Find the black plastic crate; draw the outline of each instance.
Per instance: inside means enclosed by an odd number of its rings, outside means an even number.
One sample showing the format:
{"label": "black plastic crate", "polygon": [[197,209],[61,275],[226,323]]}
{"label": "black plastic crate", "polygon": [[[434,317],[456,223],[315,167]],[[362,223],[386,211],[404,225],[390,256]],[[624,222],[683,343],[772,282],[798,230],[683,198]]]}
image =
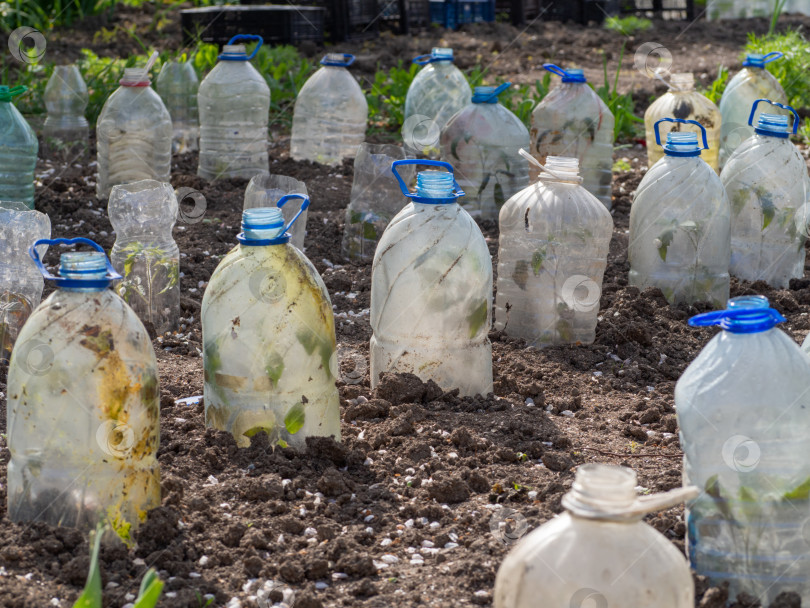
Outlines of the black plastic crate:
{"label": "black plastic crate", "polygon": [[240,34],[257,34],[262,36],[265,44],[295,44],[305,41],[324,42],[324,24],[326,11],[323,7],[279,5],[228,5],[181,10],[181,24],[183,32],[183,44],[189,46],[198,38],[206,43],[225,44],[234,36]]}
{"label": "black plastic crate", "polygon": [[379,36],[379,23],[381,19],[379,9],[378,0],[301,0],[303,4],[310,6],[319,6],[326,9],[325,31],[330,42],[356,41],[369,39]]}
{"label": "black plastic crate", "polygon": [[691,20],[695,19],[694,0],[608,0],[606,9],[610,15],[634,15],[649,18],[659,18],[675,20]]}
{"label": "black plastic crate", "polygon": [[384,26],[395,31],[400,34],[407,34],[429,28],[431,24],[430,5],[430,0],[380,0],[381,10],[381,19]]}
{"label": "black plastic crate", "polygon": [[563,22],[570,21],[586,25],[590,22],[602,23],[608,14],[607,7],[608,0],[561,0],[551,1],[551,0],[542,7],[542,14],[540,18],[544,21],[559,21]]}

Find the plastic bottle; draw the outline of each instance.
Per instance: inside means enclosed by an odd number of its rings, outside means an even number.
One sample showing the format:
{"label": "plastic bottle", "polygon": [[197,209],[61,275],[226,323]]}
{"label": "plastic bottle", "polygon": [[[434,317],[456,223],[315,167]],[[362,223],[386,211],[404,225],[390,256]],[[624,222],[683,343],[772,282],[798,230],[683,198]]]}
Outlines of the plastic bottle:
{"label": "plastic bottle", "polygon": [[172,124],[170,115],[158,94],[151,88],[148,72],[141,68],[125,68],[123,77],[119,82],[121,86],[108,98],[103,107],[96,125],[98,157],[97,197],[101,199],[107,198],[113,186],[149,179],[165,182],[169,181],[171,166]]}
{"label": "plastic bottle", "polygon": [[[263,42],[262,36],[240,35],[232,38],[218,57],[219,61],[199,86],[198,103],[200,130],[200,149],[198,175],[207,179],[240,177],[248,179],[268,168],[268,152],[267,148],[270,99],[270,89],[264,78],[249,61],[257,54]],[[259,42],[249,57],[243,44],[235,44],[240,40],[254,40]]]}
{"label": "plastic bottle", "polygon": [[116,234],[116,240],[110,255],[113,266],[124,278],[117,286],[117,291],[136,313],[151,333],[162,334],[174,328],[180,315],[179,262],[179,249],[172,236],[172,232],[178,213],[178,203],[172,185],[149,180],[113,187],[108,204],[109,219]]}
{"label": "plastic bottle", "polygon": [[441,132],[451,117],[470,103],[472,95],[472,90],[465,76],[453,63],[453,48],[432,48],[431,54],[414,57],[413,63],[425,67],[417,73],[411,82],[405,99],[404,120],[402,132],[406,146],[416,152],[438,154],[438,139]]}
{"label": "plastic bottle", "polygon": [[[763,280],[776,288],[787,288],[791,278],[804,277],[805,250],[804,245],[807,236],[805,207],[810,180],[804,158],[789,138],[788,116],[761,113],[754,135],[737,148],[728,160],[721,176],[731,207],[731,274],[750,281]],[[748,122],[752,125],[757,105],[764,101],[793,112],[794,118],[792,133],[796,133],[799,121],[798,115],[791,107],[764,100],[757,100],[752,107]]]}
{"label": "plastic bottle", "polygon": [[[719,110],[715,104],[694,89],[694,79],[692,73],[677,73],[672,75],[671,90],[653,102],[646,111],[644,116],[648,162],[650,168],[665,154],[655,135],[654,127],[662,118],[671,117],[699,123],[705,129],[708,148],[700,155],[715,172],[719,172],[718,158],[722,118]],[[671,129],[688,131],[693,129],[676,125]],[[663,136],[669,132],[664,131]]]}
{"label": "plastic bottle", "polygon": [[[263,171],[252,178],[246,188],[243,209],[247,209],[267,207],[274,207],[285,195],[292,194],[308,195],[307,188],[305,183],[288,176],[276,175]],[[303,252],[304,248],[308,210],[303,208],[296,222],[292,225],[291,232],[292,237],[290,243]],[[283,206],[282,211],[284,222],[290,222],[298,214],[295,206]]]}
{"label": "plastic bottle", "polygon": [[[645,174],[637,189],[631,209],[628,255],[630,264],[629,283],[643,289],[652,286],[659,287],[670,304],[710,301],[716,308],[724,306],[729,296],[730,220],[731,213],[727,196],[720,179],[701,157],[697,136],[694,132],[669,131],[664,149],[666,155]],[[663,122],[684,123],[682,119],[663,118],[654,125],[656,141],[660,142],[659,124]],[[704,150],[707,144],[706,133],[700,124],[690,121],[702,130]]]}
{"label": "plastic bottle", "polygon": [[[0,365],[7,364],[13,346],[20,330],[40,300],[44,284],[43,278],[28,255],[28,250],[35,241],[50,238],[51,228],[50,219],[46,214],[29,209],[24,203],[0,201]],[[43,245],[40,249],[44,255],[46,249]]]}
{"label": "plastic bottle", "polygon": [[[376,387],[381,372],[406,372],[415,374],[424,381],[433,380],[444,390],[459,389],[461,395],[487,394],[492,391],[492,354],[488,333],[491,321],[492,287],[491,259],[485,239],[474,220],[456,201],[463,193],[454,179],[452,165],[443,162],[407,159],[394,162],[392,168],[403,193],[412,200],[390,222],[378,244],[372,268],[370,321],[373,333],[370,343],[371,385]],[[418,173],[416,193],[409,193],[397,167],[415,164],[444,167],[447,171],[423,171]]]}
{"label": "plastic bottle", "polygon": [[810,447],[806,431],[810,423],[810,361],[791,338],[774,326],[786,320],[760,296],[731,299],[729,309],[702,314],[688,320],[691,327],[719,326],[724,330],[714,336],[681,376],[675,387],[675,400],[684,457],[684,479],[702,490],[700,496],[688,505],[686,514],[688,555],[693,569],[716,585],[730,582],[730,601],[742,591],[751,594],[767,606],[783,591],[799,592],[803,605],[810,600],[810,571],[807,567],[808,519],[810,512]]}
{"label": "plastic bottle", "polygon": [[48,113],[42,129],[44,155],[62,160],[73,161],[87,154],[89,146],[89,124],[84,114],[89,101],[88,90],[77,65],[55,66],[52,75],[45,88],[44,99]]}
{"label": "plastic bottle", "polygon": [[[372,260],[379,240],[391,219],[402,209],[406,202],[400,195],[400,187],[394,176],[391,168],[394,161],[405,159],[406,153],[402,147],[390,144],[371,144],[363,142],[354,161],[354,173],[350,201],[346,210],[342,246],[342,254],[351,259]],[[410,183],[413,177],[412,166],[400,167],[406,183]]]}
{"label": "plastic bottle", "polygon": [[[155,354],[143,324],[121,298],[107,286],[118,277],[99,245],[84,238],[36,241],[30,253],[45,279],[55,281],[57,288],[33,313],[20,333],[11,358],[8,379],[8,444],[11,456],[8,468],[8,514],[12,521],[43,521],[55,526],[75,526],[90,531],[101,520],[109,523],[116,534],[130,545],[134,529],[146,519],[147,511],[160,505],[160,477],[158,460],[160,395]],[[62,253],[59,279],[47,273],[34,248],[41,244],[79,244],[91,245],[96,251]]]}
{"label": "plastic bottle", "polygon": [[34,172],[37,160],[38,142],[36,135],[28,123],[12,103],[12,98],[23,94],[28,88],[24,86],[0,86],[0,200],[21,201],[33,210],[34,204]]}
{"label": "plastic bottle", "polygon": [[[562,77],[562,84],[551,90],[532,112],[531,127],[531,153],[541,163],[545,163],[548,156],[577,158],[582,176],[582,186],[601,201],[610,210],[611,204],[614,129],[615,118],[607,106],[588,84],[582,70],[578,69],[563,70],[552,64],[544,64],[545,69]],[[536,167],[529,166],[531,178],[536,179],[539,173]]]}
{"label": "plastic bottle", "polygon": [[509,198],[529,184],[528,161],[519,154],[520,148],[529,148],[529,132],[518,117],[498,102],[497,96],[512,84],[505,83],[498,87],[476,87],[471,103],[452,117],[442,131],[440,140],[442,160],[454,164],[459,184],[467,194],[461,204],[472,216],[490,220],[497,220],[499,211]]}
{"label": "plastic bottle", "polygon": [[743,62],[743,68],[728,83],[720,99],[719,108],[722,118],[719,158],[719,165],[722,169],[730,156],[739,145],[754,134],[754,130],[748,123],[749,109],[756,100],[764,98],[787,105],[787,98],[781,85],[775,77],[765,68],[766,64],[783,57],[782,52],[773,52],[766,55],[748,54]]}
{"label": "plastic bottle", "polygon": [[171,116],[173,128],[173,139],[172,143],[173,153],[184,153],[198,149],[199,128],[198,109],[198,91],[200,84],[195,70],[190,61],[167,61],[162,67],[156,82],[156,90],[162,99]]}
{"label": "plastic bottle", "polygon": [[321,61],[322,67],[311,76],[300,90],[295,102],[290,144],[290,156],[296,160],[307,160],[328,165],[340,165],[345,158],[354,158],[359,145],[364,141],[368,118],[368,105],[364,94],[359,84],[346,68],[354,62],[355,56],[348,54],[328,53]]}
{"label": "plastic bottle", "polygon": [[294,194],[282,198],[274,208],[257,208],[244,210],[239,244],[220,263],[211,278],[202,301],[202,320],[205,382],[204,386],[206,426],[231,432],[240,448],[248,446],[256,433],[265,431],[272,443],[302,448],[308,436],[332,436],[340,440],[339,397],[335,382],[338,371],[333,313],[328,293],[316,269],[300,251],[289,244],[291,222],[284,226],[282,209],[289,199],[303,199],[302,210],[310,203],[305,196]]}
{"label": "plastic bottle", "polygon": [[578,467],[572,489],[561,499],[566,512],[529,533],[505,558],[495,579],[494,608],[653,608],[694,608],[694,585],[688,565],[681,552],[663,535],[642,520],[644,515],[674,506],[697,495],[697,488],[678,488],[665,493],[636,497],[637,476],[632,469],[613,465],[587,464]]}
{"label": "plastic bottle", "polygon": [[537,347],[560,343],[590,343],[594,342],[602,283],[613,227],[612,216],[605,206],[582,186],[577,159],[549,156],[540,180],[511,197],[501,209],[499,223],[498,279],[495,312],[495,329],[504,331],[511,336],[524,338],[529,345]]}

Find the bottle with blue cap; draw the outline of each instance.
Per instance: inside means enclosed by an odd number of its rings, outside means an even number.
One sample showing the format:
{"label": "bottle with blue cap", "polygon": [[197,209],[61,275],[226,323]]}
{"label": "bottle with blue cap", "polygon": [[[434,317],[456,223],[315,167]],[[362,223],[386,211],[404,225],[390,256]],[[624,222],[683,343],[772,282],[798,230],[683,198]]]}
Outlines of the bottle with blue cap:
{"label": "bottle with blue cap", "polygon": [[684,459],[684,482],[698,487],[702,493],[686,506],[687,551],[693,570],[709,579],[714,586],[729,582],[729,601],[743,591],[761,600],[763,606],[769,605],[781,592],[797,592],[805,605],[810,599],[810,570],[807,566],[810,511],[810,443],[806,437],[810,422],[810,362],[790,336],[775,326],[786,320],[761,296],[745,296],[731,299],[727,309],[699,315],[688,320],[692,327],[718,326],[723,330],[714,336],[685,371],[675,386],[675,399]]}
{"label": "bottle with blue cap", "polygon": [[[444,390],[459,389],[461,395],[489,394],[493,389],[491,344],[488,338],[491,320],[492,288],[492,263],[486,242],[474,219],[456,202],[463,194],[454,178],[452,165],[443,162],[407,159],[395,161],[391,167],[403,193],[410,201],[389,223],[377,247],[372,268],[370,323],[373,333],[370,343],[371,387],[377,386],[382,372],[414,373],[424,381],[432,380]],[[397,170],[403,165],[426,165],[446,169],[421,171],[417,175],[416,193],[411,193]]]}
{"label": "bottle with blue cap", "polygon": [[708,302],[717,307],[724,307],[729,295],[730,225],[731,213],[727,196],[719,177],[699,155],[707,146],[706,130],[698,122],[664,117],[654,124],[655,141],[660,143],[659,124],[671,122],[681,126],[688,122],[702,132],[702,148],[694,131],[669,131],[664,147],[665,155],[646,173],[637,188],[631,209],[628,254],[630,264],[629,283],[640,288],[659,287],[670,304]]}
{"label": "bottle with blue cap", "polygon": [[738,146],[754,134],[754,130],[748,123],[750,108],[756,100],[764,98],[783,104],[787,104],[786,94],[778,80],[766,69],[766,65],[783,57],[782,52],[772,52],[765,55],[759,54],[747,54],[742,64],[743,68],[730,79],[720,99],[719,108],[722,118],[719,158],[719,165],[722,169],[730,156]]}
{"label": "bottle with blue cap", "polygon": [[[160,476],[158,460],[160,395],[156,357],[146,330],[134,311],[109,286],[120,278],[99,245],[85,238],[37,240],[28,251],[45,279],[54,283],[57,289],[36,308],[21,331],[11,357],[8,378],[8,445],[11,457],[8,468],[8,514],[12,521],[42,521],[54,526],[71,526],[90,531],[102,520],[125,542],[131,545],[135,529],[146,519],[147,511],[160,505]],[[62,253],[58,277],[52,276],[43,265],[38,249],[43,245],[89,245],[93,250]]]}
{"label": "bottle with blue cap", "polygon": [[[609,108],[588,83],[581,68],[564,70],[553,64],[543,64],[545,69],[562,77],[562,83],[550,91],[532,112],[531,127],[531,154],[543,165],[549,156],[577,158],[582,179],[582,186],[601,201],[609,210],[612,205],[611,197],[614,131],[615,119]],[[530,166],[530,173],[533,179],[539,175],[539,169]]]}
{"label": "bottle with blue cap", "polygon": [[162,67],[156,82],[156,90],[164,102],[171,116],[173,127],[173,153],[183,153],[197,150],[199,134],[198,101],[198,94],[200,83],[192,62],[184,58],[179,61],[170,60],[164,63]]}
{"label": "bottle with blue cap", "polygon": [[804,274],[805,252],[804,245],[807,235],[807,213],[806,204],[810,183],[807,167],[801,153],[788,137],[798,129],[799,117],[791,107],[761,98],[751,108],[748,123],[753,124],[758,104],[763,101],[793,113],[793,124],[791,129],[788,116],[780,114],[759,113],[754,135],[741,144],[728,159],[721,175],[731,206],[731,275],[751,281],[762,280],[777,288],[787,288],[791,278],[801,278]]}
{"label": "bottle with blue cap", "polygon": [[[524,338],[529,345],[538,347],[561,343],[591,344],[594,340],[603,278],[613,230],[612,216],[603,203],[583,187],[576,158],[549,156],[538,180],[510,198],[500,211],[497,290],[495,312],[495,329],[504,331],[511,336]],[[526,152],[533,162],[539,162]]]}
{"label": "bottle with blue cap", "polygon": [[290,157],[300,161],[306,160],[328,165],[340,165],[345,158],[354,158],[360,144],[364,141],[368,119],[368,105],[364,94],[358,82],[347,69],[356,60],[352,54],[329,53],[322,58],[321,67],[306,82],[297,95],[294,107],[290,146]]}
{"label": "bottle with blue cap", "polygon": [[[300,194],[308,197],[307,187],[305,183],[289,176],[271,174],[265,170],[253,176],[246,187],[243,205],[243,209],[266,207],[272,207],[287,194]],[[304,244],[308,214],[308,209],[303,209],[300,215],[291,228],[291,244],[304,252]],[[292,205],[281,207],[285,223],[291,221],[297,214],[297,209]]]}
{"label": "bottle with blue cap", "polygon": [[442,160],[453,164],[459,185],[467,193],[461,204],[473,216],[488,220],[497,220],[499,211],[507,200],[529,184],[528,161],[519,154],[520,149],[529,147],[529,132],[517,116],[498,102],[498,95],[512,85],[508,82],[497,87],[485,86],[476,87],[470,104],[453,116],[441,132],[440,141]]}
{"label": "bottle with blue cap", "polygon": [[[270,89],[265,79],[250,62],[258,52],[263,43],[262,37],[257,35],[237,35],[230,39],[219,56],[219,61],[200,84],[197,95],[200,130],[198,175],[207,179],[239,177],[249,179],[257,173],[268,169],[268,129],[270,98]],[[250,56],[245,52],[247,42],[257,42]]]}
{"label": "bottle with blue cap", "polygon": [[665,154],[660,142],[656,137],[655,125],[663,118],[672,117],[689,121],[666,127],[661,131],[661,136],[666,136],[670,129],[677,131],[699,131],[687,125],[699,123],[706,132],[706,146],[699,154],[715,172],[719,173],[719,164],[718,157],[722,117],[718,108],[711,100],[695,90],[693,73],[677,73],[672,74],[669,91],[654,101],[647,109],[644,116],[648,162],[650,169]]}
{"label": "bottle with blue cap", "polygon": [[[331,436],[340,440],[339,397],[335,382],[338,371],[334,319],[329,295],[317,270],[300,250],[290,244],[290,227],[310,202],[306,195],[292,194],[282,197],[274,207],[244,209],[242,217],[242,232],[237,237],[238,245],[224,257],[212,275],[203,297],[201,317],[203,337],[204,393],[206,426],[230,432],[239,447],[248,447],[256,434],[264,431],[272,444],[303,449],[307,436]],[[302,200],[300,213],[285,225],[282,210],[288,201]]]}
{"label": "bottle with blue cap", "polygon": [[454,54],[452,48],[437,47],[432,49],[431,53],[414,58],[413,63],[424,67],[414,76],[406,95],[402,133],[405,145],[413,151],[437,156],[438,151],[438,139],[443,128],[454,115],[469,104],[472,96],[472,91],[466,77],[453,63]]}
{"label": "bottle with blue cap", "polygon": [[21,85],[13,87],[0,85],[0,123],[2,130],[2,137],[0,137],[0,200],[24,202],[30,209],[34,209],[34,174],[39,146],[37,136],[26,120],[13,104],[13,99],[27,91],[27,87]]}

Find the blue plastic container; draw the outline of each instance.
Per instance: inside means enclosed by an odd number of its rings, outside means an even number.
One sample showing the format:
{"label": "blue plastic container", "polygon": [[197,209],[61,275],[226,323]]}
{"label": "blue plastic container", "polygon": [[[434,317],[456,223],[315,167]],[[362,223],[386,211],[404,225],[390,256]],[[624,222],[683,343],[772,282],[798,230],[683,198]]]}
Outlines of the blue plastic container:
{"label": "blue plastic container", "polygon": [[431,22],[437,23],[448,29],[454,29],[463,24],[495,21],[495,0],[430,0],[430,12]]}

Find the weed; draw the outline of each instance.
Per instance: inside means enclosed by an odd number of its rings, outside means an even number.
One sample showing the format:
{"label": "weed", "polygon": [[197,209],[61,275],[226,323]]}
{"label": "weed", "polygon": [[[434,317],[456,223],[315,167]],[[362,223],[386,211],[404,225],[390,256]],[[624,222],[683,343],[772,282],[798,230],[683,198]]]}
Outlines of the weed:
{"label": "weed", "polygon": [[743,53],[766,54],[773,51],[781,51],[785,56],[779,60],[769,64],[768,69],[777,79],[784,89],[788,100],[788,104],[796,108],[810,108],[810,42],[797,30],[788,30],[779,34],[771,34],[759,37],[752,33],[748,33],[748,40]]}
{"label": "weed", "polygon": [[637,135],[636,125],[644,120],[634,114],[635,105],[630,93],[620,94],[618,90],[618,83],[621,69],[621,65],[625,50],[624,42],[621,48],[613,86],[611,90],[607,67],[607,57],[603,54],[604,85],[594,89],[610,110],[614,117],[614,141],[618,141],[620,138],[635,139]]}
{"label": "weed", "polygon": [[718,74],[708,89],[701,89],[700,92],[706,97],[714,103],[718,104],[723,93],[727,85],[729,77],[728,69],[721,64],[718,69]]}
{"label": "weed", "polygon": [[608,17],[604,24],[604,28],[609,30],[614,31],[626,36],[632,36],[640,32],[648,30],[652,26],[652,22],[648,19],[644,18],[640,18],[633,15],[623,17]]}
{"label": "weed", "polygon": [[371,84],[370,89],[365,93],[369,109],[369,123],[372,127],[388,129],[397,129],[404,123],[404,107],[406,95],[411,83],[419,69],[416,64],[410,64],[406,70],[400,60],[397,65],[393,67],[387,72],[378,69]]}
{"label": "weed", "polygon": [[624,158],[622,158],[616,161],[615,161],[612,167],[612,172],[615,173],[626,172],[631,171],[632,167],[628,161]]}

